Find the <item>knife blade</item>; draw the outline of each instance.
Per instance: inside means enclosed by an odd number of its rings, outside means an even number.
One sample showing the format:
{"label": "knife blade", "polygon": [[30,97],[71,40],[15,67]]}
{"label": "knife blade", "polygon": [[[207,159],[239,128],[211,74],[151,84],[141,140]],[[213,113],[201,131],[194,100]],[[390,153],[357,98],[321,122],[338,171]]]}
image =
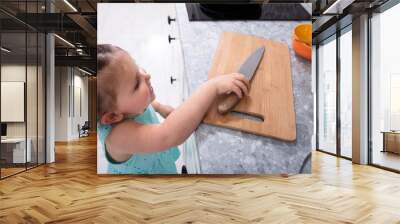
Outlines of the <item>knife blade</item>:
{"label": "knife blade", "polygon": [[[264,54],[265,48],[266,47],[259,47],[249,56],[241,66],[238,71],[238,73],[240,73],[244,75],[249,81],[251,81],[259,65]],[[224,114],[228,113],[233,107],[237,105],[240,100],[238,96],[236,94],[232,93],[220,102],[217,109],[219,113]]]}

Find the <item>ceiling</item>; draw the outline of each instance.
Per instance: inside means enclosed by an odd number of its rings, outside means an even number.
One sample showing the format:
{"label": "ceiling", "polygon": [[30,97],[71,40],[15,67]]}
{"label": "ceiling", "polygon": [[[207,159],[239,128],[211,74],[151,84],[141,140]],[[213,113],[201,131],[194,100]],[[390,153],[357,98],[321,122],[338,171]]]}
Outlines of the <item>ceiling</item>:
{"label": "ceiling", "polygon": [[347,26],[351,24],[354,17],[357,17],[363,13],[374,10],[390,0],[313,0],[313,16],[312,20],[313,24],[313,44],[317,44],[331,36],[337,32],[335,31],[342,29]]}
{"label": "ceiling", "polygon": [[[71,66],[78,66],[91,71],[95,72],[96,68],[96,35],[97,19],[96,18],[97,0],[48,0],[46,5],[46,0],[29,0],[25,1],[11,0],[0,0],[0,18],[2,34],[2,45],[12,51],[8,53],[2,52],[2,59],[15,62],[24,61],[26,55],[28,59],[36,57],[36,51],[42,48],[44,44],[37,44],[36,37],[37,33],[50,32],[57,34],[55,38],[55,43],[56,65]],[[44,41],[43,36],[38,39]],[[25,39],[25,31],[28,33]],[[30,32],[34,32],[34,34],[29,34]]]}
{"label": "ceiling", "polygon": [[[29,59],[31,53],[35,53],[37,49],[32,35],[28,35],[27,40],[25,40],[25,31],[53,32],[62,38],[55,38],[56,65],[85,66],[92,71],[96,71],[96,51],[97,7],[97,3],[124,2],[150,2],[148,1],[126,0],[47,0],[48,4],[46,9],[46,0],[29,0],[25,1],[11,0],[0,0],[0,18],[2,33],[2,45],[12,49],[13,51],[5,57],[10,58],[25,55],[27,50]],[[283,2],[312,2],[313,22],[313,42],[314,44],[331,35],[341,26],[345,26],[350,23],[353,17],[384,4],[387,0],[319,0],[303,1],[289,0]],[[25,41],[28,42],[27,49],[25,52]],[[271,0],[267,2],[276,2],[276,0]],[[63,39],[70,43],[67,43],[61,39]]]}

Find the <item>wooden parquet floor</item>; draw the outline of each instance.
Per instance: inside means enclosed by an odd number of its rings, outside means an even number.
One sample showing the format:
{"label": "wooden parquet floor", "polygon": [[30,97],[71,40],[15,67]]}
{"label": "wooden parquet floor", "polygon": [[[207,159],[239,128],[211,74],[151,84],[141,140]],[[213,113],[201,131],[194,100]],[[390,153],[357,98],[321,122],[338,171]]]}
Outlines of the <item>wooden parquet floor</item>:
{"label": "wooden parquet floor", "polygon": [[56,145],[56,163],[42,166],[0,181],[0,223],[374,223],[400,223],[400,175],[368,166],[353,165],[351,162],[318,152],[313,152],[313,175],[295,175],[291,177],[246,175],[224,176],[190,176],[186,177],[160,176],[97,176],[96,171],[96,140],[94,136],[79,141]]}
{"label": "wooden parquet floor", "polygon": [[2,177],[6,177],[19,172],[24,171],[25,171],[25,167],[21,168],[23,167],[19,168],[20,167],[16,168],[3,168],[5,167],[1,168],[1,173]]}

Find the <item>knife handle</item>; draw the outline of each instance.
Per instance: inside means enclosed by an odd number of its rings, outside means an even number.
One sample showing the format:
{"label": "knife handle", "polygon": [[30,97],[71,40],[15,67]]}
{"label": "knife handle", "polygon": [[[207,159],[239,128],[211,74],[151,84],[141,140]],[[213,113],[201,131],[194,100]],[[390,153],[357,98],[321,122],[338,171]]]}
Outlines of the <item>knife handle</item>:
{"label": "knife handle", "polygon": [[217,108],[219,113],[221,114],[225,114],[229,112],[233,107],[237,105],[240,100],[238,96],[236,94],[232,93],[231,94],[221,101]]}

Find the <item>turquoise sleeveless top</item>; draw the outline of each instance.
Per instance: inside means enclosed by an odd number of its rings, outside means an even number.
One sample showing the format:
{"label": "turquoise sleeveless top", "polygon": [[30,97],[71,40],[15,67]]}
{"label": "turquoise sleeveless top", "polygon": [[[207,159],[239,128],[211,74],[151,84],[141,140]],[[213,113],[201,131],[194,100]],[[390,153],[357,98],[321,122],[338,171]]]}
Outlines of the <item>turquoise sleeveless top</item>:
{"label": "turquoise sleeveless top", "polygon": [[[118,162],[112,159],[106,149],[105,140],[112,129],[114,125],[105,125],[98,122],[97,125],[97,129],[100,143],[105,151],[106,158],[109,162],[108,169],[108,174],[177,174],[175,162],[179,158],[180,153],[177,147],[173,147],[161,152],[156,153],[142,154],[135,154],[130,157],[127,161],[123,162]],[[133,118],[127,118],[143,124],[150,124],[159,123],[159,121],[152,106],[150,105],[146,109],[144,113],[140,115]]]}

